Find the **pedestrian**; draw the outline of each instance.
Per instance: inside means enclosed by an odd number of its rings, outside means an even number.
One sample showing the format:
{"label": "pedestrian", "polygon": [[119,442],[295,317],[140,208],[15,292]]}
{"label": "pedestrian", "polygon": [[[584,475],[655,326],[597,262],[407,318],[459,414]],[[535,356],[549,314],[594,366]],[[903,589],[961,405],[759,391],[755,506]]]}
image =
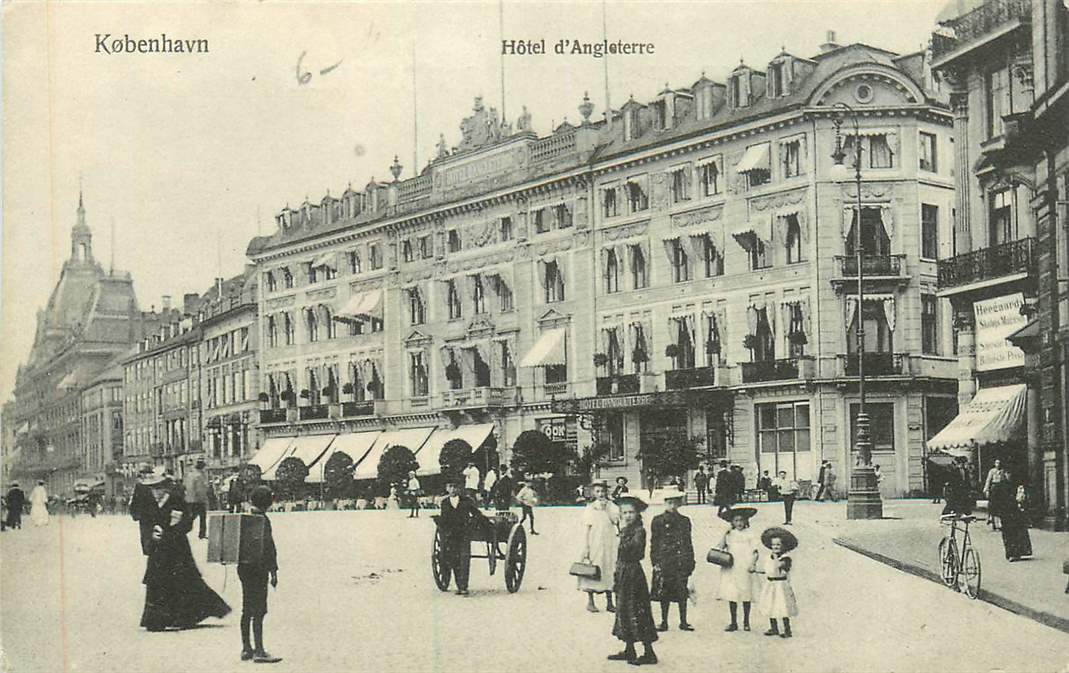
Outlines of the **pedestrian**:
{"label": "pedestrian", "polygon": [[205,463],[204,459],[197,459],[195,469],[186,474],[184,482],[185,498],[190,509],[191,517],[195,520],[199,520],[198,539],[207,539],[206,524],[208,497],[208,480],[205,471]]}
{"label": "pedestrian", "polygon": [[408,479],[406,487],[406,493],[409,499],[410,511],[409,518],[419,518],[420,504],[419,499],[423,494],[421,485],[416,475],[416,471],[409,471],[408,475]]}
{"label": "pedestrian", "polygon": [[32,490],[30,496],[31,509],[30,516],[34,526],[39,527],[49,524],[48,496],[44,480],[38,480],[36,485]]}
{"label": "pedestrian", "polygon": [[881,466],[878,464],[873,464],[873,468],[877,486],[877,490],[880,490],[880,486],[883,480],[883,476],[881,470]]}
{"label": "pedestrian", "polygon": [[6,495],[6,505],[8,509],[6,520],[6,526],[15,529],[21,529],[21,522],[23,510],[26,500],[25,494],[20,487],[18,482],[13,482],[9,490]]}
{"label": "pedestrian", "polygon": [[818,502],[821,501],[826,491],[826,474],[828,463],[827,459],[821,462],[818,477],[818,488],[813,500]]}
{"label": "pedestrian", "polygon": [[[760,602],[763,610],[770,619],[770,628],[764,632],[766,636],[792,637],[791,619],[798,614],[797,602],[790,580],[790,574],[793,564],[789,552],[797,547],[799,541],[790,531],[776,526],[764,531],[761,536],[762,544],[769,549],[770,553],[764,564],[765,583],[761,591]],[[780,631],[777,620],[782,621],[784,630]]]}
{"label": "pedestrian", "polygon": [[583,544],[579,560],[599,567],[599,574],[597,578],[577,577],[578,590],[586,592],[588,596],[587,611],[598,612],[594,599],[595,593],[605,593],[607,602],[606,611],[615,612],[613,601],[613,576],[616,566],[617,556],[618,532],[620,520],[618,507],[607,498],[608,486],[605,481],[596,481],[591,484],[593,499],[584,509],[582,516],[582,536]]}
{"label": "pedestrian", "polygon": [[783,501],[785,518],[784,524],[791,525],[794,504],[799,488],[797,481],[792,478],[788,480],[786,471],[781,470],[776,481],[776,487]]}
{"label": "pedestrian", "polygon": [[516,497],[521,506],[522,512],[522,517],[519,523],[521,525],[530,518],[530,531],[532,535],[539,535],[534,529],[535,525],[534,508],[538,503],[538,495],[533,487],[531,478],[521,483],[521,488]]}
{"label": "pedestrian", "polygon": [[[1017,486],[1014,497],[1010,504],[1006,505],[1001,514],[1002,527],[1001,527],[1005,556],[1008,561],[1013,562],[1033,554],[1029,531],[1028,499],[1026,487],[1022,484]],[[1006,477],[1009,484],[1009,473]]]}
{"label": "pedestrian", "polygon": [[699,465],[698,469],[694,477],[694,483],[697,490],[697,504],[705,504],[707,499],[707,495],[709,479],[709,475],[704,470],[704,465]]}
{"label": "pedestrian", "polygon": [[150,631],[161,631],[170,627],[191,628],[209,616],[221,618],[230,612],[230,608],[221,597],[204,582],[194,561],[187,536],[193,525],[193,519],[181,495],[180,487],[159,467],[142,478],[142,496],[135,496],[137,509],[131,508],[134,518],[151,531],[146,545],[148,560],[143,582],[146,587],[146,597],[140,625]]}
{"label": "pedestrian", "polygon": [[651,589],[651,601],[660,601],[661,619],[657,631],[667,631],[670,604],[675,601],[678,605],[680,619],[679,628],[684,631],[694,630],[687,620],[688,581],[695,568],[691,521],[678,511],[686,495],[682,489],[665,495],[665,511],[651,520],[651,545],[650,558],[653,569]]}
{"label": "pedestrian", "polygon": [[624,476],[618,476],[615,481],[615,486],[612,492],[611,499],[615,502],[629,493],[628,482],[628,478]]}
{"label": "pedestrian", "polygon": [[[273,501],[273,492],[267,487],[262,485],[254,488],[250,495],[251,515],[263,519],[262,557],[256,561],[239,562],[237,571],[242,590],[241,636],[242,640],[241,660],[246,661],[251,659],[258,663],[278,663],[282,658],[273,656],[267,652],[264,646],[263,627],[264,618],[267,613],[268,581],[272,587],[277,587],[278,579],[277,551],[270,521],[266,514]],[[250,636],[250,625],[254,640],[255,650]]]}
{"label": "pedestrian", "polygon": [[468,492],[468,496],[474,499],[478,497],[481,477],[480,472],[474,462],[469,462],[467,466],[463,471],[465,482],[465,488]]}
{"label": "pedestrian", "polygon": [[742,502],[746,490],[745,483],[745,475],[740,465],[735,464],[731,466],[732,490],[733,503]]}
{"label": "pedestrian", "polygon": [[948,470],[945,488],[945,504],[940,516],[951,514],[966,515],[973,511],[974,503],[971,497],[965,469],[965,463],[967,459],[962,456],[957,456],[952,467]]}
{"label": "pedestrian", "polygon": [[832,502],[837,502],[836,487],[837,475],[830,460],[827,464],[827,468],[825,474],[824,495],[831,499]]}
{"label": "pedestrian", "polygon": [[400,510],[401,508],[399,500],[399,490],[397,484],[391,484],[390,491],[387,501],[387,509],[392,510]]}
{"label": "pedestrian", "polygon": [[456,595],[467,596],[471,554],[471,539],[473,530],[485,519],[473,502],[463,491],[466,481],[462,476],[452,478],[446,483],[447,497],[441,501],[441,511],[438,520],[439,528],[443,535],[443,557],[446,561],[446,580],[451,572],[456,584]]}
{"label": "pedestrian", "polygon": [[757,490],[763,491],[767,494],[771,491],[772,481],[768,470],[764,470],[757,481]]}
{"label": "pedestrian", "polygon": [[652,497],[654,492],[659,486],[659,479],[655,472],[651,469],[648,469],[645,474],[646,478],[646,483],[650,499]]}
{"label": "pedestrian", "polygon": [[749,525],[750,518],[757,513],[756,509],[749,507],[735,507],[725,511],[717,516],[731,523],[731,528],[725,532],[716,546],[720,549],[730,553],[733,561],[731,567],[720,567],[719,600],[728,601],[731,621],[724,631],[733,632],[738,630],[737,612],[739,602],[743,607],[743,629],[749,632],[751,607],[753,596],[752,582],[758,556],[757,539]]}
{"label": "pedestrian", "polygon": [[231,513],[240,513],[242,504],[244,497],[244,485],[240,475],[234,474],[231,479],[228,490],[228,508]]}
{"label": "pedestrian", "polygon": [[483,479],[483,504],[484,508],[489,508],[492,503],[494,491],[494,488],[498,478],[497,474],[492,466],[488,470]]}
{"label": "pedestrian", "polygon": [[714,487],[714,502],[718,507],[718,515],[730,508],[734,504],[733,495],[733,477],[728,467],[728,462],[725,460],[720,462],[720,468],[716,475]]}
{"label": "pedestrian", "polygon": [[[616,504],[620,507],[621,526],[614,579],[614,590],[617,600],[617,608],[612,634],[625,643],[625,650],[608,656],[609,660],[626,661],[634,665],[657,664],[657,658],[651,644],[659,638],[653,620],[648,583],[641,563],[645,555],[646,535],[642,522],[641,514],[647,507],[646,502],[635,496],[623,495]],[[642,642],[644,650],[642,656],[636,656],[635,642]]]}
{"label": "pedestrian", "polygon": [[495,508],[499,511],[508,511],[511,507],[513,495],[512,488],[512,478],[509,470],[507,466],[502,463],[499,470],[499,476],[495,482],[492,496],[495,504]]}
{"label": "pedestrian", "polygon": [[1009,480],[1008,472],[1002,466],[1002,461],[996,457],[992,468],[988,471],[983,488],[984,495],[988,500],[988,516],[987,523],[995,530],[999,530],[999,520],[1003,515],[1003,510],[1013,510],[1014,489]]}

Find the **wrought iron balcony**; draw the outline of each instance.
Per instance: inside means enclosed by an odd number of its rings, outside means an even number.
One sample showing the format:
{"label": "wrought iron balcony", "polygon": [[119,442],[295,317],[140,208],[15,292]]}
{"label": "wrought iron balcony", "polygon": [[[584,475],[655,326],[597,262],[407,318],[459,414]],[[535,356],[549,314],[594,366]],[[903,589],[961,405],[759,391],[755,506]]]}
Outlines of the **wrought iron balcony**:
{"label": "wrought iron balcony", "polygon": [[[899,375],[903,373],[904,355],[899,353],[883,352],[865,352],[863,358],[865,377],[874,376]],[[851,353],[842,356],[844,365],[843,371],[846,376],[858,376],[858,353]]]}
{"label": "wrought iron balcony", "polygon": [[373,400],[360,401],[346,402],[341,403],[341,417],[349,417],[372,416],[376,414],[375,403],[374,399]]}
{"label": "wrought iron balcony", "polygon": [[940,288],[949,288],[1021,273],[1032,275],[1036,274],[1035,238],[1029,237],[959,255],[939,262],[938,271],[938,283]]}
{"label": "wrought iron balcony", "polygon": [[329,405],[325,404],[318,404],[303,407],[299,407],[298,413],[298,417],[300,421],[326,419],[329,415]]}
{"label": "wrought iron balcony", "polygon": [[596,390],[598,395],[625,394],[634,394],[640,392],[640,382],[638,374],[618,374],[605,377],[598,377],[596,381]]}
{"label": "wrought iron balcony", "polygon": [[711,367],[697,367],[697,368],[670,370],[665,372],[665,386],[667,390],[714,386],[715,381],[715,369]]}
{"label": "wrought iron balcony", "polygon": [[1006,27],[1016,23],[1029,21],[1031,14],[1031,0],[990,0],[977,8],[942,24],[952,31],[954,35],[933,35],[932,44],[933,59],[938,60],[964,46],[977,41]]}
{"label": "wrought iron balcony", "polygon": [[264,424],[285,423],[287,419],[286,408],[278,408],[274,409],[260,410],[259,415],[260,424]]}
{"label": "wrought iron balcony", "polygon": [[740,363],[742,382],[747,383],[799,379],[799,363],[797,358],[784,359],[744,363]]}
{"label": "wrought iron balcony", "polygon": [[515,388],[488,387],[482,387],[442,391],[442,407],[451,407],[485,408],[506,406],[514,403],[515,397]]}
{"label": "wrought iron balcony", "polygon": [[[905,255],[862,255],[862,269],[866,277],[900,277],[902,273],[902,263]],[[858,264],[857,256],[836,256],[842,276],[852,278],[858,276]]]}

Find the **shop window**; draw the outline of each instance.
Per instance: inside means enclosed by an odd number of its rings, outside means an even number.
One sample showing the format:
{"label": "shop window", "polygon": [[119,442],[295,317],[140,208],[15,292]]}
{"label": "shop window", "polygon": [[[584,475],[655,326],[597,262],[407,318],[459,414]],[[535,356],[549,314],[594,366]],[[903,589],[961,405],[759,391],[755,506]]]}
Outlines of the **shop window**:
{"label": "shop window", "polygon": [[[761,468],[777,471],[787,466],[779,464],[779,454],[793,454],[797,452],[809,452],[811,444],[810,409],[808,402],[755,404],[755,411]],[[766,460],[770,460],[774,464],[767,467]]]}

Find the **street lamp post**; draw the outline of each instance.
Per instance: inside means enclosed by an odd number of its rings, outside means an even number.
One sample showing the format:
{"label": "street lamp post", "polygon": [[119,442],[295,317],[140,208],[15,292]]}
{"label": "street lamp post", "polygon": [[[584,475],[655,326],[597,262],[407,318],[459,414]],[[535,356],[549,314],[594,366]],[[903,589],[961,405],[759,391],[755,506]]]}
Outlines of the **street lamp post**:
{"label": "street lamp post", "polygon": [[842,147],[842,112],[849,112],[854,129],[853,143],[854,155],[854,178],[856,190],[856,208],[854,234],[857,272],[857,363],[859,402],[856,423],[856,447],[861,464],[852,470],[851,475],[847,514],[849,519],[882,519],[882,504],[875,472],[871,459],[870,421],[866,409],[864,358],[865,353],[864,330],[864,251],[862,229],[862,211],[861,138],[858,114],[851,106],[840,102],[834,106],[841,112],[834,121],[836,137],[836,146],[832,157],[836,166],[843,166],[846,154]]}

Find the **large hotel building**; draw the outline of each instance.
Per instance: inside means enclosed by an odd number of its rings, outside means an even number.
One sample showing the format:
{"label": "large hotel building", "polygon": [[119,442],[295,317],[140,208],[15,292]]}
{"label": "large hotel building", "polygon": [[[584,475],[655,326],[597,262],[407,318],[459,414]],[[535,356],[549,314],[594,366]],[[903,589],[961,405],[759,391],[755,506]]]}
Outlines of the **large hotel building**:
{"label": "large hotel building", "polygon": [[[701,439],[703,453],[742,465],[751,484],[759,472],[784,470],[802,480],[814,480],[822,460],[830,460],[844,479],[855,465],[853,416],[858,399],[856,330],[864,325],[867,402],[885,497],[925,491],[925,442],[957,414],[959,373],[948,300],[937,295],[938,260],[954,251],[953,119],[946,98],[932,81],[927,53],[900,55],[862,44],[839,46],[833,37],[810,59],[782,52],[769,63],[666,88],[648,101],[630,100],[606,120],[591,121],[594,106],[583,96],[578,125],[563,123],[543,138],[532,131],[528,113],[507,124],[477,98],[455,148],[441,141],[436,156],[416,177],[402,180],[395,160],[392,182],[374,183],[278,213],[275,233],[252,240],[247,251],[258,273],[262,447],[254,460],[269,475],[286,455],[306,461],[316,482],[329,455],[343,450],[357,462],[356,478],[373,477],[383,449],[400,443],[415,451],[423,474],[437,473],[438,453],[448,438],[495,442],[504,459],[520,432],[535,429],[580,449],[596,442],[610,447],[601,475],[643,481],[639,450],[675,434]],[[861,142],[862,178],[860,213],[852,168],[833,165],[838,141],[850,157]],[[857,302],[857,242],[863,244],[864,302]],[[857,111],[859,134],[848,115],[837,139],[838,102]]]}

